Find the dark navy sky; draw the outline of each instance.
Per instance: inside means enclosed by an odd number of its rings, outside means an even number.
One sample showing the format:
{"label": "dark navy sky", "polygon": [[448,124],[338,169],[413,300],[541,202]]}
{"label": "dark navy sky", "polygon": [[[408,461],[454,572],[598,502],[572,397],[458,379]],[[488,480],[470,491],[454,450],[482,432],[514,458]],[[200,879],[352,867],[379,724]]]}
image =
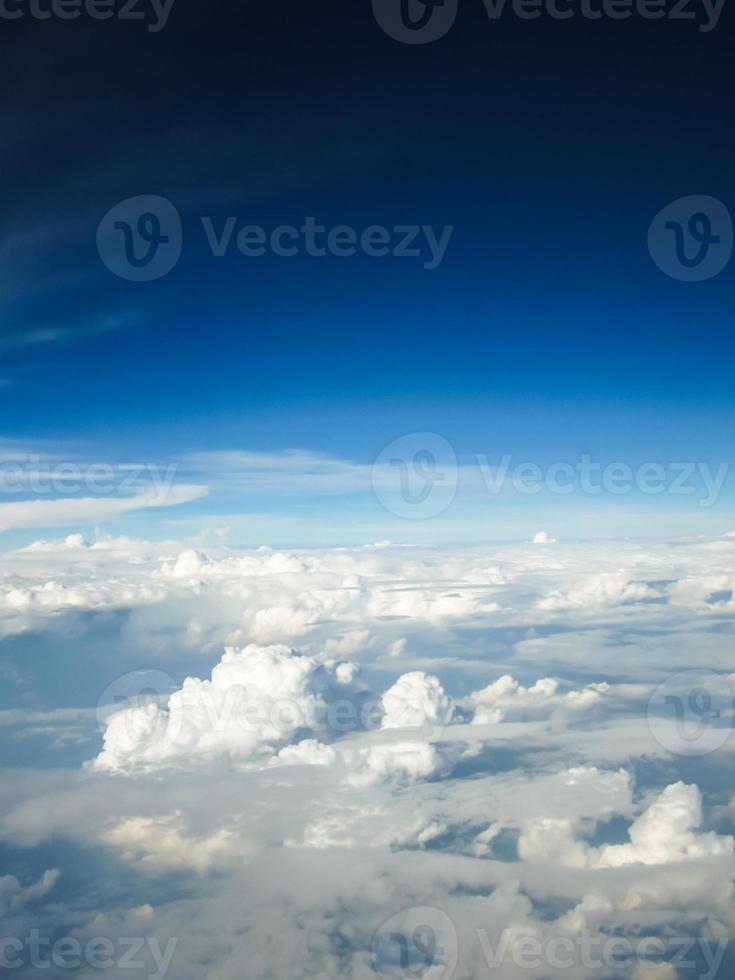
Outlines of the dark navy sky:
{"label": "dark navy sky", "polygon": [[[648,256],[645,231],[659,209],[681,195],[710,194],[732,207],[735,161],[732,127],[732,12],[726,9],[716,30],[703,34],[692,21],[523,21],[510,16],[491,24],[480,1],[461,4],[455,28],[433,44],[408,46],[382,33],[367,2],[268,3],[176,1],[166,29],[150,34],[141,23],[18,20],[1,24],[2,143],[1,344],[5,436],[106,442],[120,453],[231,447],[272,450],[296,446],[368,459],[397,433],[426,428],[443,432],[462,449],[484,451],[504,438],[510,450],[668,452],[729,447],[733,418],[733,265],[707,283],[684,283],[665,276]],[[433,272],[408,259],[210,256],[198,218],[210,214],[218,227],[229,214],[269,228],[313,215],[325,225],[424,224],[456,227],[444,260]],[[182,260],[167,277],[147,284],[119,280],[100,262],[95,245],[96,224],[118,200],[141,194],[165,195],[182,213],[185,245]]]}

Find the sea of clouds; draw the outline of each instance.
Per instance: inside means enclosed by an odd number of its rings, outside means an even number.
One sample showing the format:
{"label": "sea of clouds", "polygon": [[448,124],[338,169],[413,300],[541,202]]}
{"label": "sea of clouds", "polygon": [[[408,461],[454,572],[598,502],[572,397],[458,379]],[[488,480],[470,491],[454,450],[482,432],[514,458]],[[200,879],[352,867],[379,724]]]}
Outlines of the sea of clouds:
{"label": "sea of clouds", "polygon": [[[0,734],[0,950],[9,976],[223,978],[401,978],[629,977],[633,980],[733,976],[735,829],[732,720],[735,535],[674,542],[634,541],[565,544],[541,533],[528,545],[450,549],[379,544],[326,551],[234,550],[104,537],[44,540],[0,557]],[[51,952],[63,938],[72,967]],[[33,929],[49,943],[33,949]]]}

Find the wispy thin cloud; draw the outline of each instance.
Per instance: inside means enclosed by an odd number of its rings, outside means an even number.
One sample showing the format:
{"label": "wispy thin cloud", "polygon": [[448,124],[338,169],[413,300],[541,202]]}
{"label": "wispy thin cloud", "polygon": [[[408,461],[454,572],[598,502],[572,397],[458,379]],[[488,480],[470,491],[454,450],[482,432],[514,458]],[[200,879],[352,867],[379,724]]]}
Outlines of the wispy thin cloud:
{"label": "wispy thin cloud", "polygon": [[66,527],[78,527],[90,525],[99,521],[115,519],[133,511],[171,506],[191,502],[206,495],[208,489],[202,486],[180,485],[169,489],[164,493],[154,491],[139,493],[129,497],[109,497],[19,501],[0,505],[0,532],[23,528]]}
{"label": "wispy thin cloud", "polygon": [[101,317],[86,323],[71,325],[43,325],[11,331],[0,338],[0,352],[9,353],[28,348],[35,348],[72,342],[94,337],[135,326],[140,322],[141,315],[135,311],[122,314]]}

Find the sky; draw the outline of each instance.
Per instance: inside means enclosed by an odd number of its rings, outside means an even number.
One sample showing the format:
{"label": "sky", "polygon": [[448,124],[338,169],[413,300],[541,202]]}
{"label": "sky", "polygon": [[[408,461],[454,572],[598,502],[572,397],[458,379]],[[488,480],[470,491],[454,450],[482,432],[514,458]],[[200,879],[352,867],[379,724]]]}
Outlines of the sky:
{"label": "sky", "polygon": [[[436,432],[450,442],[461,463],[508,453],[543,466],[589,454],[604,462],[727,461],[732,424],[731,347],[732,264],[704,282],[684,282],[662,272],[648,251],[647,230],[655,215],[670,202],[696,193],[730,204],[734,151],[726,123],[730,80],[725,11],[715,30],[699,31],[700,21],[490,20],[480,2],[462,8],[450,33],[431,44],[401,44],[381,30],[369,5],[322,4],[318,12],[246,5],[213,13],[177,4],[162,31],[134,22],[8,20],[2,38],[5,130],[2,289],[4,438],[23,453],[53,449],[72,461],[170,463],[203,450],[281,453],[301,449],[369,467],[390,441],[414,432]],[[421,256],[241,255],[232,239],[225,255],[212,255],[202,218],[218,240],[230,216],[235,226],[301,226],[309,216],[325,228],[422,225],[451,234],[435,268],[423,232],[417,239]],[[183,242],[177,265],[154,281],[130,282],[105,266],[96,244],[98,224],[118,202],[146,195],[164,197],[180,214]],[[177,517],[245,514],[251,502],[210,492],[204,502],[180,505]],[[346,543],[361,514],[341,499],[323,530]],[[472,511],[491,538],[503,537],[503,521]],[[695,521],[679,510],[667,529],[696,533]],[[728,479],[717,505],[733,514],[733,486]],[[467,516],[439,537],[465,540]],[[146,533],[157,534],[165,517],[155,514]],[[241,543],[261,544],[249,529]],[[532,523],[509,534],[527,537]]]}
{"label": "sky", "polygon": [[477,980],[727,980],[735,963],[735,672],[735,523],[733,273],[732,11],[720,3],[643,0],[444,0],[390,0],[308,4],[10,0],[0,4],[0,788],[0,974],[21,980]]}

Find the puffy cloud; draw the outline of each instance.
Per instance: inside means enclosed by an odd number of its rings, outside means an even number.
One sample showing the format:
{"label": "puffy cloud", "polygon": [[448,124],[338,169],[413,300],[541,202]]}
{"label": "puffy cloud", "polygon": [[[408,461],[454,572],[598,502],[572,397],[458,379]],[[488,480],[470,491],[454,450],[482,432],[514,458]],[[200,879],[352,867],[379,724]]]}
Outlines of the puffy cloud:
{"label": "puffy cloud", "polygon": [[663,864],[700,858],[732,855],[735,843],[731,836],[696,832],[702,821],[702,802],[698,786],[678,782],[668,786],[629,828],[630,844],[607,845],[592,853],[591,860],[595,867],[618,867],[636,863],[648,865]]}
{"label": "puffy cloud", "polygon": [[162,573],[178,579],[185,578],[190,578],[196,576],[207,563],[207,558],[203,553],[195,549],[188,549],[180,554],[174,563],[165,563],[162,567]]}
{"label": "puffy cloud", "polygon": [[563,865],[582,868],[619,868],[629,865],[664,865],[697,859],[732,856],[735,846],[733,837],[696,831],[702,821],[701,795],[697,786],[678,782],[665,788],[629,827],[629,843],[605,845],[595,848],[574,837],[575,826],[572,819],[563,817],[541,817],[527,822],[519,841],[519,853],[524,860],[556,861]]}
{"label": "puffy cloud", "polygon": [[598,703],[610,687],[605,683],[590,684],[581,689],[559,693],[559,682],[551,678],[542,678],[529,687],[525,687],[509,675],[504,675],[484,689],[472,693],[467,700],[467,704],[473,711],[473,724],[495,724],[507,719],[542,716],[555,709],[584,710]]}
{"label": "puffy cloud", "polygon": [[380,726],[385,729],[398,728],[430,729],[439,730],[451,721],[454,711],[453,701],[445,692],[437,677],[428,675],[422,671],[414,671],[402,675],[391,688],[382,695],[382,705],[385,713]]}
{"label": "puffy cloud", "polygon": [[[366,700],[366,692],[356,684],[357,665],[305,656],[284,646],[262,647],[251,645],[242,650],[228,648],[208,681],[190,677],[169,698],[166,708],[152,701],[116,712],[108,716],[103,750],[91,765],[95,771],[117,773],[150,772],[170,768],[189,769],[225,759],[247,765],[298,765],[341,766],[350,785],[369,785],[387,778],[412,780],[432,775],[446,763],[447,755],[438,752],[424,737],[437,737],[452,717],[455,706],[436,678],[419,671],[403,674],[375,705]],[[313,731],[329,739],[360,731],[365,732],[364,745],[355,742],[327,744],[302,734]],[[368,736],[381,711],[380,731]],[[397,738],[392,737],[391,730],[401,730]]]}
{"label": "puffy cloud", "polygon": [[302,655],[284,646],[262,647],[251,645],[241,650],[229,647],[207,681],[188,676],[180,690],[171,695],[165,709],[154,703],[125,709],[109,717],[102,751],[92,765],[97,770],[118,771],[153,770],[170,766],[190,766],[221,757],[252,763],[266,761],[300,732],[328,726],[328,707],[339,699],[354,698],[358,691],[353,685],[357,667]]}
{"label": "puffy cloud", "polygon": [[342,753],[348,765],[348,774],[347,781],[354,786],[366,786],[382,780],[396,778],[411,781],[431,776],[438,770],[444,760],[433,745],[427,742],[406,740],[375,745]]}

